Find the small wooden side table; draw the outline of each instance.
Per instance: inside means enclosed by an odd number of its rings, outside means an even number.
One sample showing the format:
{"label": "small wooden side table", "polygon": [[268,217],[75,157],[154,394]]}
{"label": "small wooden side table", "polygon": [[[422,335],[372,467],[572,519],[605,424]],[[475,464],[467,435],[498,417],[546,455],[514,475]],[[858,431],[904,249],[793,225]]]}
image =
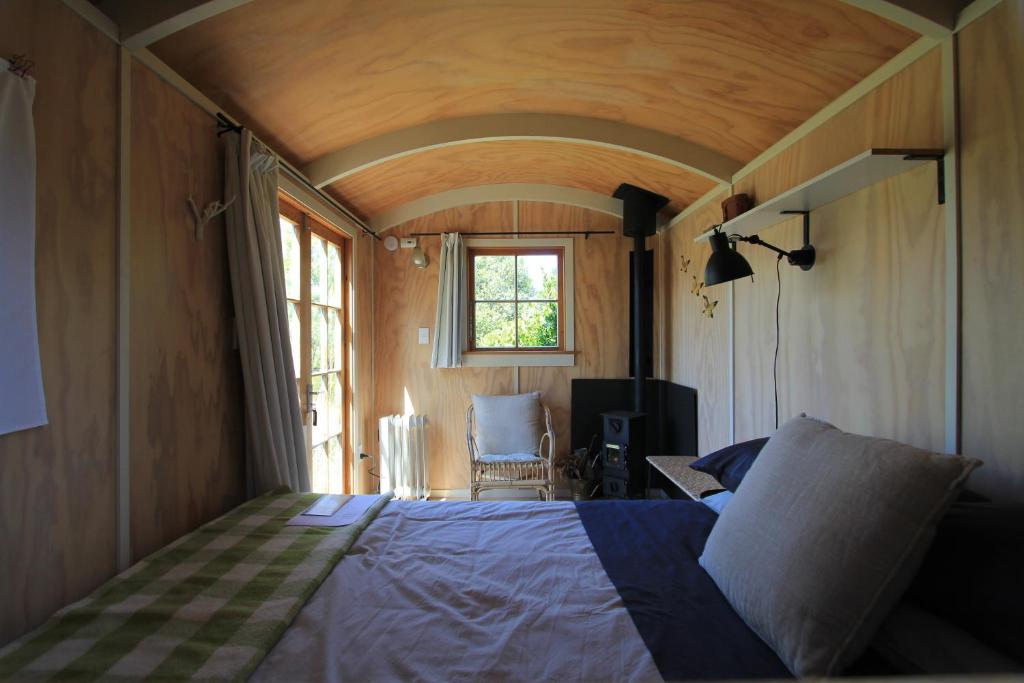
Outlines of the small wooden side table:
{"label": "small wooden side table", "polygon": [[712,476],[688,467],[698,458],[691,456],[650,455],[646,459],[648,464],[659,472],[684,493],[694,500],[700,500],[702,495],[710,491],[724,490],[726,488]]}

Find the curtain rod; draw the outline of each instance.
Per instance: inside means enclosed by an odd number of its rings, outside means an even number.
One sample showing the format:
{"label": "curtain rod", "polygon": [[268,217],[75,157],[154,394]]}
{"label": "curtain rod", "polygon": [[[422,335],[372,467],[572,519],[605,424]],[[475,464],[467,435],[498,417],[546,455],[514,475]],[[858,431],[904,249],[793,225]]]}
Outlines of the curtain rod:
{"label": "curtain rod", "polygon": [[[383,239],[361,219],[330,196],[314,185],[295,167],[275,152],[264,142],[254,135],[255,139],[274,153],[282,167],[290,177],[304,186],[323,200],[352,222],[365,233],[379,240]],[[233,123],[222,111],[211,115],[216,119],[219,129],[217,133],[218,137],[227,132],[241,133],[244,127],[239,124]]]}
{"label": "curtain rod", "polygon": [[512,235],[519,236],[542,235],[583,235],[586,240],[592,235],[599,235],[618,234],[612,230],[549,230],[547,231],[503,231],[467,232],[451,231],[447,233],[435,232],[417,232],[408,234],[412,237],[439,236],[443,234],[450,234],[453,232],[467,236],[508,236]]}

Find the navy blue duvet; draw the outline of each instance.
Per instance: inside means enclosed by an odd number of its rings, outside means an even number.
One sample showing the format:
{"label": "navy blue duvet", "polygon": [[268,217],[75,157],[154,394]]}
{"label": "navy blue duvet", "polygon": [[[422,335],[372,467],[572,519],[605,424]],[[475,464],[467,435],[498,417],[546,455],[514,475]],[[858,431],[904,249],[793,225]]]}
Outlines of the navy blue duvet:
{"label": "navy blue duvet", "polygon": [[606,572],[622,599],[665,681],[762,678],[789,678],[791,674],[770,648],[741,620],[698,561],[717,515],[703,504],[691,501],[596,501],[577,504],[577,512]]}

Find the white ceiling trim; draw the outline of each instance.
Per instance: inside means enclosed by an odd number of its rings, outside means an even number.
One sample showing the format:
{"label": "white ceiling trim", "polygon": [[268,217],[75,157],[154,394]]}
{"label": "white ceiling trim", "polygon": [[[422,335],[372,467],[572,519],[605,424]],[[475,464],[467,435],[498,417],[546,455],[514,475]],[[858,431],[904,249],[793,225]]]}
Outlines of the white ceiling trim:
{"label": "white ceiling trim", "polygon": [[468,205],[508,201],[528,201],[564,204],[596,211],[622,218],[622,201],[609,196],[586,190],[555,185],[539,184],[506,183],[465,187],[433,194],[406,203],[372,217],[369,222],[372,228],[379,233],[411,220],[441,211]]}
{"label": "white ceiling trim", "polygon": [[103,13],[95,6],[87,0],[63,0],[65,5],[80,16],[95,28],[112,40],[116,43],[119,42],[119,32],[117,24]]}
{"label": "white ceiling trim", "polygon": [[599,146],[638,154],[717,181],[726,180],[742,166],[740,162],[698,144],[657,131],[605,119],[564,115],[524,113],[485,115],[435,121],[375,137],[325,155],[305,166],[304,173],[319,188],[379,164],[428,150],[486,141],[517,140],[558,141]]}
{"label": "white ceiling trim", "polygon": [[960,0],[841,0],[845,3],[877,15],[891,22],[902,26],[923,36],[940,39],[950,35],[956,28],[957,15],[964,3]]}
{"label": "white ceiling trim", "polygon": [[1003,2],[1005,0],[974,0],[961,11],[957,19],[956,31],[958,32]]}
{"label": "white ceiling trim", "polygon": [[[151,4],[156,15],[148,20],[148,25],[132,26],[122,26],[122,44],[131,50],[135,50],[146,47],[168,36],[219,14],[247,3],[252,0],[180,0],[176,2],[168,2]],[[130,35],[123,35],[129,31]],[[170,9],[170,14],[165,13]]]}
{"label": "white ceiling trim", "polygon": [[925,37],[941,40],[961,30],[972,22],[998,5],[1002,0],[841,0],[846,3],[879,16],[894,23],[901,25]]}

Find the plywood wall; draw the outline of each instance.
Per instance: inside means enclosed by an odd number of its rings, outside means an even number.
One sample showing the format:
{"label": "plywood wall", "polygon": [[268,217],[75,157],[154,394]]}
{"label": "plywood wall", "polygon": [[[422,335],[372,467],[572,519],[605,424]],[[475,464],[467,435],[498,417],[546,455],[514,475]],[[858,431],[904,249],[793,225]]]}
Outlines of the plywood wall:
{"label": "plywood wall", "polygon": [[965,452],[987,460],[975,476],[975,486],[992,496],[1024,502],[1024,422],[1021,418],[1020,393],[1024,383],[1024,199],[1024,130],[1022,124],[1024,109],[1024,0],[1006,0],[963,31],[960,40],[962,141],[963,323],[963,422],[962,445]]}
{"label": "plywood wall", "polygon": [[[49,425],[0,438],[0,645],[37,625],[56,609],[79,598],[116,573],[116,448],[117,276],[118,58],[116,45],[57,0],[17,0],[0,5],[0,54],[27,53],[36,63],[37,96],[34,108],[37,154],[37,312]],[[222,223],[210,224],[204,242],[194,242],[185,200],[191,191],[201,203],[221,196],[222,165],[211,119],[138,64],[132,78],[131,199],[131,466],[133,555],[136,559],[238,503],[243,495],[241,393],[237,354],[233,351],[229,281]]]}
{"label": "plywood wall", "polygon": [[[390,252],[376,245],[376,341],[376,416],[412,410],[429,418],[430,484],[435,489],[447,490],[468,488],[469,467],[465,441],[465,412],[473,393],[501,394],[515,392],[517,375],[519,391],[540,390],[553,413],[559,452],[568,450],[570,383],[574,377],[623,377],[627,375],[628,329],[624,324],[628,303],[629,242],[616,235],[578,239],[575,244],[575,331],[577,362],[572,368],[468,368],[434,370],[429,367],[431,346],[417,344],[417,327],[429,327],[434,334],[440,238],[423,238],[421,243],[430,259],[430,267],[420,271],[411,265],[408,251]],[[514,203],[504,202],[454,209],[399,225],[391,234],[398,236],[421,231],[480,231],[511,230],[513,222]],[[551,204],[519,203],[519,226],[522,231],[592,228],[620,230],[620,220],[587,210]]]}
{"label": "plywood wall", "polygon": [[[943,210],[936,204],[934,167],[926,167],[833,203],[812,213],[812,237],[819,259],[810,273],[782,264],[781,340],[779,362],[780,419],[802,412],[823,417],[848,430],[894,438],[920,446],[941,449],[943,445],[945,247]],[[734,441],[769,434],[774,430],[774,391],[772,377],[775,337],[776,260],[770,251],[747,245],[739,247],[754,268],[755,280],[720,285],[701,292],[718,303],[713,320],[703,316],[703,300],[690,293],[695,281],[701,282],[710,247],[692,239],[722,218],[717,199],[658,238],[667,275],[664,287],[667,378],[698,389],[699,450],[702,455]],[[738,182],[735,189],[762,202],[870,147],[941,147],[940,54],[935,49],[801,141]],[[801,226],[798,218],[761,232],[761,237],[786,249],[801,244]],[[730,322],[735,350],[730,354]]]}
{"label": "plywood wall", "polygon": [[[818,259],[810,272],[782,263],[781,338],[778,369],[780,422],[802,412],[826,419],[846,430],[891,438],[938,451],[944,450],[945,254],[943,209],[937,204],[934,167],[927,166],[874,186],[812,213],[812,236]],[[756,277],[735,282],[735,439],[744,440],[771,433],[775,429],[772,369],[776,335],[774,320],[777,287],[775,254],[763,248],[743,244],[740,249],[753,268]],[[802,225],[798,218],[765,233],[764,238],[788,247],[802,244]]]}
{"label": "plywood wall", "polygon": [[[821,416],[848,430],[883,436],[938,450],[945,449],[944,360],[947,345],[957,341],[946,337],[947,250],[957,247],[945,239],[946,208],[936,206],[934,168],[924,167],[848,197],[812,213],[812,236],[819,260],[810,273],[782,265],[782,331],[779,362],[779,401],[781,419],[802,411]],[[1024,57],[1024,0],[1007,0],[960,33],[962,228],[961,451],[986,463],[972,478],[971,487],[996,499],[1024,501],[1024,441],[1017,398],[1022,383],[1024,281],[1019,264],[1024,258],[1024,207],[1020,192],[1024,154],[1020,117],[1024,104],[1020,87]],[[730,379],[729,314],[712,321],[701,317],[697,300],[689,294],[694,268],[700,280],[708,248],[691,240],[719,218],[717,201],[658,238],[667,275],[662,294],[666,312],[666,377],[699,388],[701,454],[733,441],[771,433],[774,427],[772,369],[774,346],[775,258],[768,250],[741,245],[755,272],[756,279],[713,288],[721,310],[733,296],[734,358]],[[943,147],[940,51],[934,50],[736,185],[762,202],[868,147]],[[800,244],[799,218],[762,232],[762,238],[788,248]],[[734,423],[729,423],[730,397],[734,397]],[[688,273],[681,272],[681,259],[691,260]]]}
{"label": "plywood wall", "polygon": [[238,351],[234,347],[234,324],[223,218],[217,218],[206,226],[203,241],[195,240],[193,221],[185,200],[191,195],[200,206],[223,196],[223,161],[214,121],[143,65],[134,62],[132,69],[130,362],[131,374],[131,537],[133,558],[137,560],[243,501],[244,447],[242,386]]}
{"label": "plywood wall", "polygon": [[0,54],[23,53],[34,58],[37,91],[34,109],[37,155],[37,307],[41,359],[49,422],[47,426],[0,437],[0,645],[36,625],[57,608],[84,595],[113,573],[115,558],[115,288],[116,48],[57,0],[14,0],[0,4]]}
{"label": "plywood wall", "polygon": [[[658,308],[664,329],[663,376],[673,382],[698,389],[698,452],[704,454],[730,444],[729,339],[730,290],[728,286],[705,292],[702,288],[695,294],[696,286],[703,282],[703,272],[710,250],[707,242],[694,243],[694,237],[706,230],[708,226],[721,220],[721,213],[716,199],[672,229],[659,235],[656,240],[657,259],[663,270],[661,297]],[[704,295],[717,302],[712,319],[704,316]]]}

